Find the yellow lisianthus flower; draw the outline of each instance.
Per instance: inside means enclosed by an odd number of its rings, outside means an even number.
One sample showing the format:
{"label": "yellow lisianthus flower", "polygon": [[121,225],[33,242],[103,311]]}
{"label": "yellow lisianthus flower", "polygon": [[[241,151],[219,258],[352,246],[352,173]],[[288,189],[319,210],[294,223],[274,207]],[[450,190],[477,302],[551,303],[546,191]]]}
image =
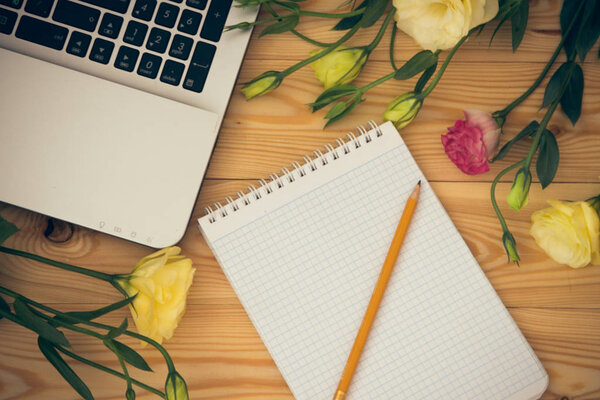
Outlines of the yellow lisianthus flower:
{"label": "yellow lisianthus flower", "polygon": [[187,293],[192,283],[195,270],[190,259],[180,254],[181,249],[175,246],[166,248],[145,257],[139,261],[130,274],[117,281],[129,296],[136,296],[130,306],[138,332],[160,343],[165,339],[170,339],[183,315],[185,310]]}
{"label": "yellow lisianthus flower", "polygon": [[247,100],[250,100],[255,97],[261,96],[274,90],[279,86],[282,80],[279,72],[275,71],[268,71],[255,78],[249,82],[245,83],[241,90]]}
{"label": "yellow lisianthus flower", "polygon": [[[332,87],[347,84],[353,81],[359,74],[367,60],[368,55],[365,49],[361,47],[357,48],[349,48],[345,46],[340,46],[328,54],[310,64],[313,69],[318,80],[323,84],[326,90]],[[314,50],[310,52],[310,56],[314,56],[324,50]]]}
{"label": "yellow lisianthus flower", "polygon": [[551,207],[534,212],[531,217],[532,223],[530,231],[536,242],[552,259],[559,263],[575,268],[583,267],[589,264],[600,265],[600,219],[597,212],[588,202],[582,201],[571,202],[559,201],[548,201]]}

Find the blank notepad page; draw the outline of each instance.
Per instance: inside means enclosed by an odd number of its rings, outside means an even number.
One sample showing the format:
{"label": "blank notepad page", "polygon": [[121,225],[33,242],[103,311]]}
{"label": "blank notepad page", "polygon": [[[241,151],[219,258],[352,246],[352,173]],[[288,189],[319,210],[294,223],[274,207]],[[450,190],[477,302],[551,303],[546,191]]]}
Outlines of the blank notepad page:
{"label": "blank notepad page", "polygon": [[351,137],[315,159],[243,196],[199,220],[201,231],[295,397],[300,400],[330,400],[333,396],[407,198],[419,179],[423,181],[420,197],[413,220],[347,396],[348,400],[405,399],[532,399],[541,396],[547,384],[547,374],[496,294],[419,169],[393,125],[387,123],[356,138]]}

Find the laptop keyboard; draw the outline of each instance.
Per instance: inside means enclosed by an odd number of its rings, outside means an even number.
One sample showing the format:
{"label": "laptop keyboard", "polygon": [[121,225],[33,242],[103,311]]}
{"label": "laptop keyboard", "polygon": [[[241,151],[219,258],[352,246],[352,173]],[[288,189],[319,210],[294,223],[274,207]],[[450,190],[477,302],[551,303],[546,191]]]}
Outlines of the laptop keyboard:
{"label": "laptop keyboard", "polygon": [[[156,79],[165,84],[176,86],[198,93],[202,92],[233,0],[169,0],[160,2],[151,0],[0,0],[0,34],[13,35],[20,39],[67,53],[71,57],[79,57],[128,73],[134,73],[148,79]],[[21,16],[11,9],[22,10]]]}

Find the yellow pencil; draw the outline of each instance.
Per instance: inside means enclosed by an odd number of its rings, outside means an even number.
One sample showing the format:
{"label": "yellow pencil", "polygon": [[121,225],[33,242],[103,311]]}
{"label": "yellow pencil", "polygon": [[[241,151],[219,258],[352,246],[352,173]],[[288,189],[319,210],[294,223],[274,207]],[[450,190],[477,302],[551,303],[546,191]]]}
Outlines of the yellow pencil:
{"label": "yellow pencil", "polygon": [[420,191],[421,181],[419,181],[417,185],[409,197],[406,204],[386,257],[369,303],[356,337],[351,351],[334,396],[333,400],[343,400],[345,397],[368,336],[389,280],[416,207]]}

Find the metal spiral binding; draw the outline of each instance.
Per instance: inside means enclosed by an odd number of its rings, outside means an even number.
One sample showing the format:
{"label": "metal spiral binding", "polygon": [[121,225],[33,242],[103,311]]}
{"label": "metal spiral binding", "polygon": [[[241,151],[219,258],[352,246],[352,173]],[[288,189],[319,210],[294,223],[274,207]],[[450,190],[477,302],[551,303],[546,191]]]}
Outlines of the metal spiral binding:
{"label": "metal spiral binding", "polygon": [[279,189],[291,184],[313,172],[328,165],[333,162],[371,142],[375,139],[383,135],[382,128],[373,121],[367,122],[368,130],[362,126],[357,127],[357,136],[352,132],[346,133],[345,138],[337,138],[334,144],[326,144],[324,151],[315,150],[312,155],[303,157],[303,164],[296,161],[291,164],[292,169],[282,168],[279,174],[271,174],[268,181],[264,179],[259,180],[258,188],[254,185],[249,185],[245,191],[239,191],[236,198],[226,197],[224,206],[220,203],[215,203],[212,207],[208,205],[205,209],[209,222],[213,223],[228,216],[229,214],[240,210],[242,206],[247,206],[257,201]]}

